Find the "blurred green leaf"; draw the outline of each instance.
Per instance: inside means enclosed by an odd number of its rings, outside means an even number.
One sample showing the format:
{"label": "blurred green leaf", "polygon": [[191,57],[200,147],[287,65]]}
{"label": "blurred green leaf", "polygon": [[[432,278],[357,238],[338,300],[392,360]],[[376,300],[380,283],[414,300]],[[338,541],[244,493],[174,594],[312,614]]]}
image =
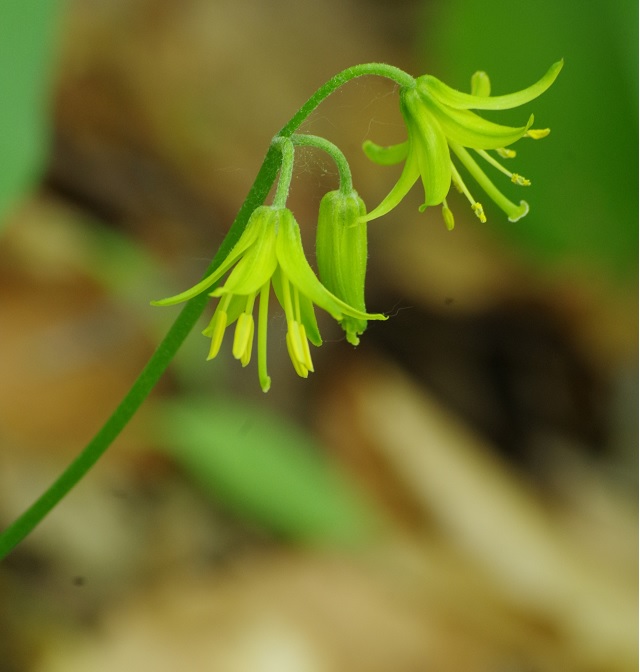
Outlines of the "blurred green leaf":
{"label": "blurred green leaf", "polygon": [[0,169],[0,228],[8,211],[14,203],[37,178],[43,165],[48,147],[48,122],[49,112],[48,95],[51,87],[50,76],[53,64],[55,36],[59,3],[55,0],[3,0],[0,4],[0,155],[2,162]]}
{"label": "blurred green leaf", "polygon": [[344,545],[354,545],[368,541],[380,528],[380,519],[373,507],[353,487],[335,465],[328,461],[308,434],[284,419],[248,404],[205,398],[163,403],[157,410],[158,421],[156,438],[164,449],[214,497],[242,516],[258,521],[272,530],[297,540]]}
{"label": "blurred green leaf", "polygon": [[424,42],[430,70],[456,88],[467,90],[472,72],[483,69],[489,73],[495,95],[524,87],[538,78],[551,63],[564,56],[566,66],[552,89],[532,104],[513,112],[512,123],[520,122],[534,111],[538,127],[551,127],[552,133],[547,139],[518,145],[518,157],[508,165],[532,180],[533,185],[525,194],[506,184],[503,191],[515,199],[525,197],[532,207],[530,215],[514,225],[508,222],[488,203],[489,228],[507,237],[543,261],[566,260],[635,284],[637,263],[638,183],[637,79],[638,3],[618,0],[606,3],[574,1],[534,0],[519,3],[508,0],[448,0],[439,4],[436,12],[430,2]]}

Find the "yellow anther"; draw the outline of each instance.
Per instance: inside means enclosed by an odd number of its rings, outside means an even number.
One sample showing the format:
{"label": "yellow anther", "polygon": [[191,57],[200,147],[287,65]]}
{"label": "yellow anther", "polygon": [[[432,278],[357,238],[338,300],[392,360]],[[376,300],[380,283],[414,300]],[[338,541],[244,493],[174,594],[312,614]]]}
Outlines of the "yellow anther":
{"label": "yellow anther", "polygon": [[467,199],[472,206],[475,202],[475,200],[469,191],[452,161],[450,165],[452,177],[452,182],[456,187],[460,193],[464,194]]}
{"label": "yellow anther", "polygon": [[513,183],[523,186],[527,186],[531,184],[530,181],[523,177],[508,170],[489,154],[483,150],[479,149],[475,151],[485,159],[485,160],[511,179]]}
{"label": "yellow anther", "polygon": [[211,337],[211,345],[207,360],[210,360],[216,357],[220,349],[227,324],[227,313],[223,310],[217,309],[208,327],[203,332],[204,335]]}
{"label": "yellow anther", "polygon": [[531,181],[515,173],[514,172],[511,176],[511,181],[515,184],[522,186],[529,186],[531,185]]}
{"label": "yellow anther", "polygon": [[303,361],[305,367],[309,372],[314,372],[314,369],[312,360],[305,328],[303,324],[299,324],[300,339],[301,341],[304,356]]}
{"label": "yellow anther", "polygon": [[482,223],[486,223],[487,219],[484,213],[483,207],[479,202],[475,202],[471,207],[475,215],[479,218]]}
{"label": "yellow anther", "polygon": [[525,134],[525,136],[536,140],[541,139],[549,135],[551,129],[548,128],[544,129],[529,129]]}
{"label": "yellow anther", "polygon": [[514,158],[516,157],[516,151],[512,149],[508,148],[498,148],[495,150],[500,157],[505,159]]}
{"label": "yellow anther", "polygon": [[233,356],[240,361],[243,367],[249,363],[251,356],[253,342],[254,328],[254,323],[253,316],[248,313],[242,313],[239,317],[237,321],[234,337],[233,348]]}
{"label": "yellow anther", "polygon": [[[289,329],[286,335],[286,342],[289,355],[296,372],[300,377],[307,378],[308,376],[308,370],[300,360],[295,350],[295,336],[293,331]],[[296,328],[295,332],[299,339],[299,332]]]}

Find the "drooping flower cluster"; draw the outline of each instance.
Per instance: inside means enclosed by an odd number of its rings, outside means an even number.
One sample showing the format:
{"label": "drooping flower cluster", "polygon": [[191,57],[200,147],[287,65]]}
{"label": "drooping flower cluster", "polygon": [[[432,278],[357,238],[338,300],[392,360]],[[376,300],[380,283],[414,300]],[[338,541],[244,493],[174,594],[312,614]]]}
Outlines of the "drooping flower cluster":
{"label": "drooping flower cluster", "polygon": [[[258,374],[262,389],[266,392],[272,383],[267,371],[267,336],[269,300],[272,288],[285,313],[287,327],[286,344],[295,372],[305,379],[314,369],[309,343],[319,347],[322,343],[313,306],[323,309],[340,323],[350,343],[357,346],[369,320],[385,320],[385,315],[366,313],[364,292],[367,257],[367,222],[385,215],[396,206],[420,178],[424,188],[424,202],[420,209],[440,203],[447,228],[454,228],[454,219],[446,199],[452,183],[469,201],[475,214],[484,222],[486,218],[482,205],[473,197],[452,159],[452,154],[512,222],[526,215],[530,206],[523,200],[517,205],[502,194],[473,157],[473,152],[516,184],[526,187],[531,182],[504,167],[488,150],[506,159],[516,156],[508,147],[523,137],[538,139],[547,136],[549,129],[532,130],[533,116],[521,127],[502,126],[484,119],[470,110],[505,110],[530,102],[550,87],[563,66],[560,60],[533,86],[516,93],[491,97],[489,77],[483,72],[474,73],[470,95],[456,91],[429,74],[415,79],[402,72],[400,87],[400,106],[407,128],[407,141],[385,148],[368,141],[364,145],[365,154],[377,164],[388,165],[406,161],[399,180],[379,205],[367,214],[364,202],[353,189],[348,162],[340,150],[326,139],[304,134],[274,138],[274,147],[281,151],[280,177],[273,205],[256,207],[239,239],[217,269],[187,291],[152,304],[163,306],[187,301],[215,286],[209,295],[220,300],[203,334],[211,339],[208,360],[218,356],[226,329],[235,323],[232,352],[244,367],[251,361],[254,343],[257,339]],[[325,195],[320,204],[316,239],[317,277],[304,255],[299,228],[292,211],[285,207],[293,169],[294,145],[314,147],[328,153],[338,166],[340,188]],[[254,315],[256,302],[258,306],[257,330]],[[228,274],[223,284],[216,286]]]}
{"label": "drooping flower cluster", "polygon": [[420,177],[424,188],[424,201],[421,210],[429,206],[442,204],[444,218],[448,228],[453,228],[454,219],[446,199],[452,182],[468,199],[475,214],[482,222],[486,221],[483,207],[472,195],[451,158],[452,153],[488,195],[507,215],[510,221],[516,221],[528,213],[529,207],[525,201],[515,204],[503,195],[472,156],[469,149],[510,178],[516,185],[529,186],[528,180],[502,166],[487,150],[495,150],[502,158],[513,158],[516,152],[506,148],[523,137],[538,139],[547,136],[550,129],[532,129],[533,114],[522,127],[503,126],[486,120],[470,110],[503,110],[517,107],[533,100],[549,88],[562,68],[563,62],[559,61],[535,84],[519,92],[500,96],[490,96],[490,82],[485,72],[476,72],[472,78],[472,93],[468,94],[454,90],[433,76],[427,75],[417,78],[415,87],[400,90],[401,110],[407,127],[408,141],[388,147],[381,147],[369,141],[364,144],[364,151],[371,160],[385,166],[406,160],[401,176],[390,192],[379,205],[368,213],[364,219],[370,221],[386,214],[400,202]]}
{"label": "drooping flower cluster", "polygon": [[270,378],[267,372],[267,323],[270,289],[273,288],[286,316],[287,327],[286,342],[290,358],[298,375],[305,378],[314,370],[309,344],[320,346],[322,341],[314,313],[314,304],[326,311],[339,322],[354,320],[364,326],[368,320],[386,320],[383,314],[369,314],[346,303],[330,292],[318,279],[308,263],[302,247],[299,227],[291,211],[282,207],[261,206],[253,212],[243,233],[219,268],[187,291],[172,297],[153,302],[154,305],[165,306],[186,301],[207,290],[231,270],[226,282],[212,291],[209,295],[220,299],[213,316],[203,333],[212,339],[208,359],[213,359],[219,353],[226,328],[236,322],[232,353],[245,367],[251,359],[255,331],[254,306],[258,298],[258,319],[257,340],[258,370],[261,387],[266,392],[270,387]]}

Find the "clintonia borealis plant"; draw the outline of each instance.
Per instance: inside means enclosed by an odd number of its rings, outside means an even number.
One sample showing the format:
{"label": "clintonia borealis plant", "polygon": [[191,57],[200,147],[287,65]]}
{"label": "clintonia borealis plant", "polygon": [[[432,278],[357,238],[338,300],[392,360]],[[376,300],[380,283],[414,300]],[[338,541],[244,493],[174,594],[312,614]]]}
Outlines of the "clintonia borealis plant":
{"label": "clintonia borealis plant", "polygon": [[[490,151],[505,161],[516,157],[512,145],[522,138],[543,139],[550,130],[533,128],[533,114],[519,127],[505,126],[486,120],[472,110],[504,110],[527,104],[545,92],[555,80],[564,64],[560,60],[536,83],[516,93],[491,96],[489,77],[482,71],[472,75],[470,94],[457,91],[429,74],[416,78],[395,67],[378,63],[356,65],[337,74],[317,90],[273,139],[257,176],[229,232],[201,280],[179,295],[151,302],[161,307],[185,302],[185,306],[127,395],[97,434],[52,486],[23,514],[0,535],[0,559],[12,550],[87,473],[133,416],[161,376],[213,297],[218,302],[204,335],[211,339],[209,360],[219,353],[226,330],[235,323],[231,353],[244,366],[249,365],[256,344],[259,383],[266,393],[272,383],[267,371],[267,338],[269,297],[272,289],[286,316],[286,344],[295,372],[305,379],[314,369],[310,344],[317,347],[323,344],[314,313],[317,306],[341,324],[348,342],[357,346],[369,320],[386,320],[383,314],[366,312],[365,303],[365,277],[367,257],[367,222],[390,214],[420,178],[425,192],[421,211],[432,205],[441,205],[446,228],[453,229],[454,219],[447,197],[452,183],[467,200],[479,220],[486,222],[485,209],[473,194],[477,188],[464,180],[458,169],[459,165],[514,223],[526,215],[530,207],[523,199],[516,204],[506,197],[485,172],[476,158],[510,179],[517,187],[530,186],[530,181],[505,167]],[[349,163],[339,148],[326,139],[296,132],[302,123],[321,102],[348,81],[364,75],[382,76],[394,82],[399,90],[400,109],[406,125],[407,141],[385,148],[367,140],[362,147],[369,159],[383,166],[405,162],[400,177],[387,196],[369,212],[354,188]],[[297,221],[287,204],[296,152],[302,145],[326,152],[335,162],[339,173],[339,188],[324,195],[319,207],[316,238],[317,275],[306,258]],[[277,178],[277,186],[272,204],[264,204]]]}

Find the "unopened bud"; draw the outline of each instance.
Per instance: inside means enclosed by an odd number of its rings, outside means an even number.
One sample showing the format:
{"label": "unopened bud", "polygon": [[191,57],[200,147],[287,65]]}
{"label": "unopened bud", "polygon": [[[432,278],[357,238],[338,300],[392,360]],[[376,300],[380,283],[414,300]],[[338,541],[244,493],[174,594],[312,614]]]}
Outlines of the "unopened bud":
{"label": "unopened bud", "polygon": [[[316,243],[316,251],[319,276],[326,288],[338,298],[357,310],[366,312],[364,294],[367,257],[367,224],[362,219],[366,213],[365,204],[355,191],[345,194],[337,190],[328,193],[322,198],[319,209]],[[340,321],[348,341],[354,345],[359,344],[359,336],[366,329],[367,321],[346,316]]]}

